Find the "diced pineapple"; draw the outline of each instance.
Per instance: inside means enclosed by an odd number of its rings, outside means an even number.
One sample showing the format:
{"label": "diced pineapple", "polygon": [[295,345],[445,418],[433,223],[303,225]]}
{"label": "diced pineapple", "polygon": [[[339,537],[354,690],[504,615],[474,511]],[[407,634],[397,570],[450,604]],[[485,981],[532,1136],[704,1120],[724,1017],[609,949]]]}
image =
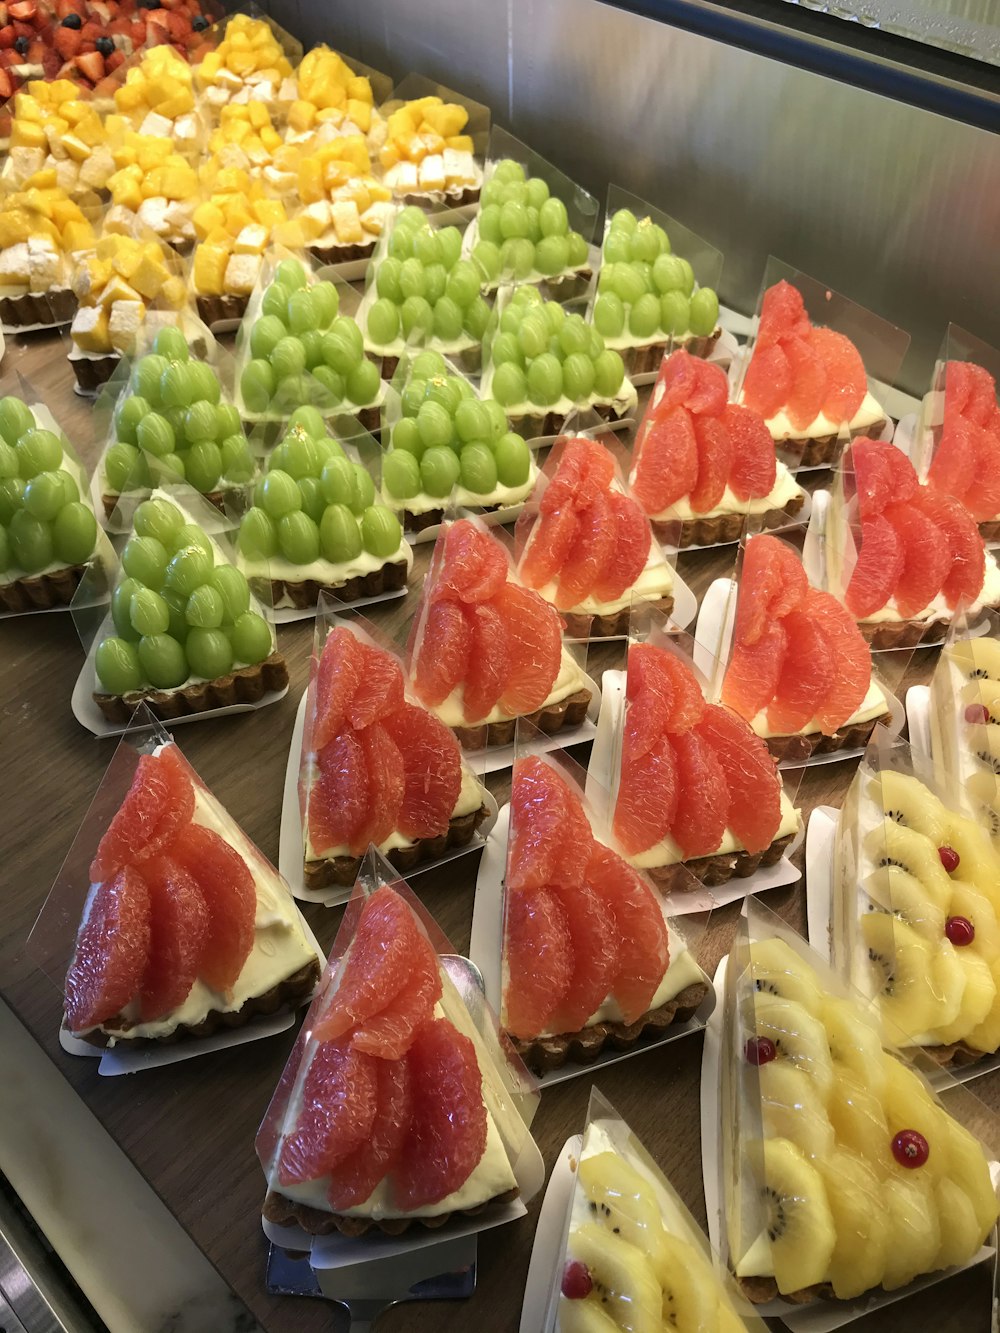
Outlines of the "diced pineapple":
{"label": "diced pineapple", "polygon": [[364,234],[360,221],[358,206],[353,200],[344,200],[333,203],[331,211],[332,223],[338,239],[341,244],[358,244],[364,240]]}
{"label": "diced pineapple", "polygon": [[157,255],[155,259],[149,253],[142,253],[140,261],[131,274],[131,283],[137,292],[148,301],[154,300],[160,293],[169,275],[161,256]]}
{"label": "diced pineapple", "polygon": [[111,350],[108,326],[108,314],[104,306],[81,306],[73,319],[70,331],[72,340],[81,351],[99,353]]}
{"label": "diced pineapple", "polygon": [[214,201],[206,200],[198,205],[193,212],[192,220],[198,239],[202,241],[213,228],[224,225],[224,215],[221,208]]}
{"label": "diced pineapple", "polygon": [[10,147],[45,148],[47,144],[47,139],[44,127],[40,123],[15,120],[12,126],[10,137]]}
{"label": "diced pineapple", "polygon": [[135,301],[140,299],[139,294],[134,287],[118,274],[114,272],[109,281],[100,293],[99,303],[106,308],[110,307],[114,302],[122,300]]}
{"label": "diced pineapple", "polygon": [[187,296],[187,290],[185,279],[177,275],[172,274],[166,279],[160,294],[161,303],[175,310],[179,310],[186,304]]}

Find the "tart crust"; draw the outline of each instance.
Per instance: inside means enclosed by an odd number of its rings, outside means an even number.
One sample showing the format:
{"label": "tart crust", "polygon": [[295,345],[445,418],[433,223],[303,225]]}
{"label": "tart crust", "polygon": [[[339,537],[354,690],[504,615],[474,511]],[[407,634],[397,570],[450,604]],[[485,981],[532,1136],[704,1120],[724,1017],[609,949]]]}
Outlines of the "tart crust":
{"label": "tart crust", "polygon": [[935,618],[927,621],[908,620],[883,622],[857,622],[862,635],[874,651],[916,647],[920,645],[928,646],[941,643],[946,636],[951,622],[949,618]]}
{"label": "tart crust", "polygon": [[[522,716],[546,734],[552,735],[568,727],[580,726],[586,716],[591,698],[591,691],[585,687],[566,698]],[[515,737],[517,717],[496,722],[452,728],[463,749],[472,751],[486,747],[512,744]]]}
{"label": "tart crust", "polygon": [[[838,432],[823,436],[815,437],[792,436],[775,440],[775,447],[779,452],[783,450],[795,456],[796,466],[805,468],[810,467],[834,466],[839,459],[847,442]],[[883,417],[867,425],[851,429],[848,436],[851,441],[863,435],[873,438],[878,436],[887,426],[887,419]]]}
{"label": "tart crust", "polygon": [[[381,429],[381,405],[375,405],[356,409],[344,403],[340,408],[321,411],[321,416],[327,417],[339,414],[354,416],[365,431],[377,436]],[[286,426],[291,414],[287,417],[280,418],[276,417],[255,420],[243,416],[241,423],[244,431],[248,437],[261,427],[274,428],[276,438],[282,433],[282,428]]]}
{"label": "tart crust", "polygon": [[526,1065],[538,1075],[562,1068],[568,1062],[586,1064],[592,1061],[608,1046],[617,1051],[628,1050],[644,1037],[660,1035],[673,1025],[689,1021],[708,994],[709,986],[700,982],[689,985],[662,1006],[648,1011],[632,1024],[617,1022],[600,1022],[575,1033],[547,1036],[524,1040],[504,1034]]}
{"label": "tart crust", "polygon": [[751,853],[744,850],[693,859],[659,867],[643,867],[644,871],[663,892],[677,892],[694,891],[688,875],[694,875],[700,884],[711,887],[726,883],[733,878],[747,878],[760,868],[777,864],[794,839],[794,832],[777,839],[759,853]]}
{"label": "tart crust", "polygon": [[979,523],[979,528],[980,534],[984,541],[1000,541],[1000,519],[992,519]]}
{"label": "tart crust", "polygon": [[768,749],[777,762],[805,760],[813,755],[834,753],[838,751],[858,748],[863,749],[867,744],[876,726],[889,722],[889,713],[886,711],[871,719],[842,727],[830,735],[819,732],[802,735],[777,736],[765,738]]}
{"label": "tart crust", "polygon": [[[481,374],[482,362],[482,346],[478,343],[459,351],[443,353],[455,362],[463,372],[476,378]],[[376,350],[369,354],[381,364],[381,379],[389,382],[393,379],[399,366],[400,356],[393,354],[380,355]]]}
{"label": "tart crust", "polygon": [[[341,584],[323,583],[315,580],[295,581],[275,579],[268,580],[275,607],[285,595],[290,599],[297,610],[316,607],[320,592],[325,590],[336,594],[344,600],[356,600],[406,588],[408,569],[406,561],[388,562],[370,573],[354,576]],[[256,587],[258,580],[250,579],[251,586]]]}
{"label": "tart crust", "polygon": [[259,702],[265,693],[283,689],[290,683],[285,658],[276,650],[260,664],[238,668],[212,681],[193,683],[171,691],[151,690],[135,691],[119,696],[95,691],[92,697],[109,723],[128,723],[135,708],[143,702],[157,718],[168,720],[238,704]]}
{"label": "tart crust", "polygon": [[[658,371],[663,358],[671,349],[672,339],[668,334],[661,340],[640,346],[617,348],[622,357],[626,375],[631,378],[637,375],[651,374]],[[673,342],[673,350],[683,350],[702,359],[709,357],[723,330],[718,326],[712,334],[705,336],[693,336],[689,339]]]}
{"label": "tart crust", "polygon": [[[570,612],[559,612],[566,624],[566,634],[569,638],[582,639],[599,639],[615,637],[628,637],[631,607],[626,606],[613,612],[591,616],[586,614]],[[669,594],[660,599],[642,603],[669,617],[674,607],[674,597]]]}
{"label": "tart crust", "polygon": [[[418,533],[444,521],[444,508],[439,508],[422,512],[418,514],[408,510],[396,510],[405,532]],[[488,513],[497,512],[505,508],[514,507],[500,504],[477,506],[477,512]],[[522,504],[521,500],[514,504]]]}
{"label": "tart crust", "polygon": [[323,266],[332,265],[364,259],[370,259],[378,241],[374,238],[370,241],[358,244],[324,246],[320,245],[313,245],[309,247],[309,254]]}
{"label": "tart crust", "polygon": [[77,564],[40,575],[25,576],[12,582],[0,586],[0,609],[9,612],[19,613],[34,610],[45,610],[70,604],[86,569],[87,564]]}
{"label": "tart crust", "polygon": [[269,1189],[262,1208],[262,1216],[276,1225],[294,1225],[311,1235],[328,1235],[336,1232],[349,1237],[358,1237],[374,1229],[388,1235],[400,1235],[414,1226],[437,1230],[456,1217],[476,1217],[492,1206],[509,1202],[518,1196],[518,1189],[514,1188],[471,1208],[456,1210],[433,1216],[373,1219],[342,1215],[325,1211],[291,1199],[277,1191]]}
{"label": "tart crust", "polygon": [[817,1284],[789,1293],[780,1293],[775,1279],[771,1277],[759,1276],[747,1278],[735,1278],[736,1282],[744,1296],[753,1304],[758,1305],[766,1304],[773,1300],[779,1299],[795,1304],[809,1304],[819,1300],[836,1300],[832,1284],[826,1283]]}
{"label": "tart crust", "polygon": [[[710,546],[737,542],[741,538],[747,515],[740,513],[733,513],[684,520],[680,525],[679,548],[684,549],[693,545]],[[805,505],[805,494],[800,494],[791,498],[784,506],[767,510],[761,515],[753,515],[767,528],[779,527],[785,520],[795,517]],[[677,521],[651,520],[655,535],[661,540],[677,539],[676,535]]]}
{"label": "tart crust", "polygon": [[[411,871],[422,862],[440,858],[448,848],[467,846],[490,811],[483,804],[478,810],[452,818],[445,833],[437,836],[416,839],[410,846],[395,848],[388,852],[387,859],[399,870],[404,873]],[[310,890],[321,890],[332,886],[351,887],[356,880],[363,858],[342,855],[333,858],[307,860],[304,864],[305,887]]]}
{"label": "tart crust", "polygon": [[219,295],[196,295],[196,303],[199,316],[211,330],[215,325],[229,324],[240,321],[245,313],[249,303],[249,296],[226,293]]}
{"label": "tart crust", "polygon": [[70,288],[59,288],[43,293],[27,293],[17,296],[0,298],[0,320],[6,327],[21,328],[34,326],[55,327],[71,322],[77,310],[78,304],[77,297]]}
{"label": "tart crust", "polygon": [[[225,514],[225,500],[227,495],[239,491],[241,487],[234,487],[231,492],[219,490],[203,494],[203,498],[221,512]],[[102,493],[102,503],[106,517],[110,519],[123,498],[122,494]],[[151,494],[151,489],[144,494]]]}
{"label": "tart crust", "polygon": [[[528,413],[508,418],[509,429],[528,439],[559,434],[569,416],[580,409],[574,407],[567,413],[548,412],[544,413]],[[612,403],[595,403],[585,405],[605,421],[618,421],[626,419],[628,412],[618,412]]]}

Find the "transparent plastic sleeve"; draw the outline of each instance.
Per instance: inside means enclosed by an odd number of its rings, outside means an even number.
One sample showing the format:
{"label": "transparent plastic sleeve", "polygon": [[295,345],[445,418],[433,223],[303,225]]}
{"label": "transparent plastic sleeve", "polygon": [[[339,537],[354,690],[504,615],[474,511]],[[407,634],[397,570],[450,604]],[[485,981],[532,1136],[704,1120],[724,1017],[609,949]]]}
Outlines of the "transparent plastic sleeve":
{"label": "transparent plastic sleeve", "polygon": [[1000,796],[997,785],[997,747],[992,734],[1000,692],[1000,615],[985,609],[974,616],[956,615],[929,685],[928,723],[935,774],[939,785],[990,831],[996,845],[1000,848]]}
{"label": "transparent plastic sleeve", "polygon": [[396,200],[444,215],[458,211],[460,216],[478,201],[483,179],[483,163],[490,135],[490,108],[417,73],[409,73],[393,88],[388,100],[379,107],[379,116],[386,124],[379,155],[385,184],[390,187]]}

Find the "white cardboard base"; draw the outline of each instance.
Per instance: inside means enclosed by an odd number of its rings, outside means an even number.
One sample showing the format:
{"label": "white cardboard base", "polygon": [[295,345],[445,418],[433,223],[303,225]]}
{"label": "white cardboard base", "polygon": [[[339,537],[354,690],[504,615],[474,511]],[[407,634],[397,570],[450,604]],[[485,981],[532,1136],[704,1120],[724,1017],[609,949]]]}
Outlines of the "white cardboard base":
{"label": "white cardboard base", "polygon": [[554,1165],[539,1213],[526,1281],[518,1333],[548,1333],[549,1326],[545,1323],[552,1276],[561,1256],[566,1216],[570,1206],[576,1181],[575,1165],[582,1151],[583,1135],[579,1134],[568,1138]]}

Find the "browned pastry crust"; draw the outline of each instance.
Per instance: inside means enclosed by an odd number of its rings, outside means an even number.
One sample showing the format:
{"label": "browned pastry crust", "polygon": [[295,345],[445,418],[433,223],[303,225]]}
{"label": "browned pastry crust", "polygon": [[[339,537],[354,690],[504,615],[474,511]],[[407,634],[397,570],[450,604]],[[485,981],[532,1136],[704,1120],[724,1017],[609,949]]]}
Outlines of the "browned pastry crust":
{"label": "browned pastry crust", "polygon": [[[551,411],[543,414],[529,413],[520,416],[508,418],[509,429],[528,439],[559,434],[564,426],[568,415],[578,410],[574,407],[569,414],[562,414]],[[610,403],[593,403],[586,406],[605,421],[617,421],[625,419],[627,412],[635,409],[630,408],[624,413],[620,412]]]}
{"label": "browned pastry crust", "polygon": [[[418,533],[444,521],[444,510],[439,508],[416,514],[408,510],[397,511],[397,515],[400,519],[406,532],[411,533]],[[513,507],[496,504],[478,507],[479,511],[486,513],[496,512],[505,507]],[[518,500],[515,504],[523,503]]]}
{"label": "browned pastry crust", "polygon": [[[111,518],[122,499],[122,494],[106,493],[102,495],[102,502],[106,517]],[[203,498],[221,512],[225,513],[225,503],[226,495],[230,492],[220,491],[203,494]],[[151,494],[151,491],[146,493]]]}
{"label": "browned pastry crust", "polygon": [[256,703],[268,692],[284,689],[289,681],[287,666],[282,654],[275,652],[260,664],[238,668],[214,681],[193,683],[173,691],[148,690],[130,692],[122,696],[94,692],[92,697],[109,723],[127,724],[135,708],[144,702],[154,715],[164,721],[238,704]]}
{"label": "browned pastry crust", "polygon": [[113,1039],[115,1046],[127,1046],[130,1050],[170,1045],[188,1040],[210,1036],[220,1031],[240,1029],[250,1025],[255,1018],[272,1015],[285,1008],[297,1008],[309,1002],[319,981],[321,971],[318,959],[313,958],[301,968],[260,995],[248,998],[239,1010],[231,1012],[212,1010],[199,1024],[180,1024],[173,1032],[157,1038],[130,1037],[128,1020],[121,1019],[121,1027],[117,1029],[113,1018],[101,1027],[79,1038],[96,1047],[108,1049]]}
{"label": "browned pastry crust", "polygon": [[327,246],[315,245],[309,246],[309,253],[322,265],[334,265],[371,257],[378,241],[374,238],[364,243],[345,245],[333,245]]}
{"label": "browned pastry crust", "polygon": [[237,295],[228,293],[219,295],[197,295],[196,304],[200,318],[210,329],[221,323],[241,320],[249,303],[249,296]]}
{"label": "browned pastry crust", "polygon": [[[617,349],[622,357],[626,375],[631,378],[640,375],[650,374],[658,371],[663,358],[671,348],[671,340],[666,334],[662,340],[641,346],[629,347]],[[682,349],[693,355],[703,359],[708,357],[722,333],[720,326],[709,336],[694,336],[687,340],[674,343],[674,350]]]}
{"label": "browned pastry crust", "polygon": [[481,186],[465,187],[458,195],[444,191],[410,193],[400,196],[394,194],[394,200],[408,206],[412,205],[423,208],[432,207],[457,208],[479,201]]}
{"label": "browned pastry crust", "polygon": [[[477,810],[465,815],[453,817],[445,833],[437,836],[417,839],[411,846],[395,848],[388,852],[387,859],[399,870],[404,873],[411,871],[421,862],[433,860],[441,856],[450,848],[468,845],[477,830],[490,812],[484,804]],[[320,890],[330,887],[350,887],[354,885],[363,857],[340,856],[329,859],[306,860],[304,864],[304,886],[310,890]]]}
{"label": "browned pastry crust", "polygon": [[777,736],[766,738],[766,743],[771,754],[779,762],[804,760],[813,755],[833,753],[842,750],[864,749],[867,744],[877,724],[889,722],[889,715],[886,711],[871,719],[840,728],[829,736],[819,732],[801,735]]}
{"label": "browned pastry crust", "polygon": [[699,858],[658,867],[643,867],[644,871],[663,892],[692,891],[696,886],[691,883],[689,875],[694,875],[699,883],[711,887],[726,883],[733,878],[747,878],[760,868],[777,864],[795,837],[793,833],[777,839],[759,853],[740,851]]}
{"label": "browned pastry crust", "polygon": [[618,1022],[601,1022],[575,1033],[524,1040],[505,1034],[525,1064],[538,1075],[561,1068],[568,1062],[589,1064],[608,1046],[617,1051],[628,1050],[644,1037],[656,1037],[674,1025],[688,1021],[700,1006],[710,989],[703,983],[693,983],[663,1005],[644,1014],[634,1023],[629,1025]]}
{"label": "browned pastry crust", "polygon": [[933,1060],[942,1067],[965,1067],[976,1063],[988,1057],[990,1053],[973,1048],[965,1042],[960,1040],[946,1045],[919,1047],[920,1052]]}
{"label": "browned pastry crust", "polygon": [[980,533],[984,541],[1000,541],[1000,519],[993,519],[982,522],[978,525]]}
{"label": "browned pastry crust", "polygon": [[3,611],[19,613],[36,609],[43,610],[69,605],[79,585],[87,566],[81,563],[44,574],[23,577],[10,583],[0,585],[0,607]]}
{"label": "browned pastry crust", "polygon": [[909,620],[882,622],[871,622],[859,621],[858,626],[863,636],[874,651],[933,645],[943,641],[950,625],[950,619],[937,618],[926,621]]}
{"label": "browned pastry crust", "polygon": [[120,356],[116,353],[98,357],[67,357],[73,368],[77,383],[81,391],[88,394],[97,392],[111,377],[120,362]]}
{"label": "browned pastry crust", "polygon": [[835,1299],[832,1285],[827,1283],[816,1284],[790,1293],[780,1293],[775,1278],[761,1276],[735,1279],[744,1296],[753,1304],[760,1305],[766,1304],[773,1300],[779,1299],[795,1304],[809,1304],[821,1299],[828,1300]]}
{"label": "browned pastry crust", "polygon": [[[569,727],[579,726],[585,720],[591,697],[591,690],[583,688],[567,698],[525,715],[524,719],[550,735]],[[514,742],[517,718],[511,718],[504,721],[452,728],[463,749],[478,750],[488,746],[510,745]]]}
{"label": "browned pastry crust", "polygon": [[406,561],[388,562],[381,567],[366,574],[354,576],[341,584],[323,583],[314,580],[294,581],[279,579],[265,581],[251,578],[250,583],[256,592],[260,583],[269,586],[274,606],[278,607],[283,597],[289,598],[296,609],[308,609],[316,606],[320,592],[325,590],[334,594],[342,601],[351,601],[366,597],[378,596],[386,592],[395,591],[406,587],[408,569]]}
{"label": "browned pastry crust", "polygon": [[[566,636],[572,639],[597,639],[628,636],[631,606],[627,605],[619,610],[610,613],[592,616],[580,613],[560,612],[566,624]],[[674,605],[674,599],[671,594],[660,599],[642,603],[665,615],[671,615]]]}
{"label": "browned pastry crust", "polygon": [[457,1210],[433,1216],[373,1219],[346,1216],[318,1209],[306,1204],[294,1201],[274,1190],[268,1190],[262,1209],[263,1217],[276,1225],[297,1226],[310,1235],[328,1235],[336,1232],[349,1237],[361,1236],[374,1229],[388,1235],[400,1235],[415,1226],[438,1230],[455,1217],[475,1217],[481,1215],[487,1208],[506,1203],[517,1197],[519,1191],[515,1188],[471,1208]]}
{"label": "browned pastry crust", "polygon": [[[680,528],[679,547],[683,549],[693,545],[706,546],[737,542],[741,537],[746,519],[746,514],[738,513],[722,514],[707,518],[697,518],[683,521]],[[805,503],[805,494],[792,497],[783,507],[766,510],[762,515],[754,515],[768,528],[779,527],[783,522],[799,513]],[[676,540],[677,522],[651,520],[655,535],[662,540]]]}
{"label": "browned pastry crust", "polygon": [[[480,343],[460,351],[447,353],[450,360],[454,361],[463,372],[472,376],[480,376],[482,364],[482,348]],[[373,351],[372,358],[380,360],[381,370],[381,378],[387,382],[392,380],[399,366],[399,357],[395,355],[384,355],[379,358],[378,353]]]}
{"label": "browned pastry crust", "polygon": [[[845,442],[840,433],[835,433],[824,436],[812,438],[804,437],[791,437],[775,440],[776,449],[790,453],[795,457],[797,467],[833,467],[839,459]],[[875,439],[885,429],[887,422],[885,418],[881,418],[865,426],[852,429],[849,433],[850,441],[864,435]]]}
{"label": "browned pastry crust", "polygon": [[71,322],[77,310],[78,302],[75,293],[70,288],[60,288],[44,293],[27,293],[14,297],[0,297],[0,320],[5,326],[26,328],[36,325],[54,327]]}

